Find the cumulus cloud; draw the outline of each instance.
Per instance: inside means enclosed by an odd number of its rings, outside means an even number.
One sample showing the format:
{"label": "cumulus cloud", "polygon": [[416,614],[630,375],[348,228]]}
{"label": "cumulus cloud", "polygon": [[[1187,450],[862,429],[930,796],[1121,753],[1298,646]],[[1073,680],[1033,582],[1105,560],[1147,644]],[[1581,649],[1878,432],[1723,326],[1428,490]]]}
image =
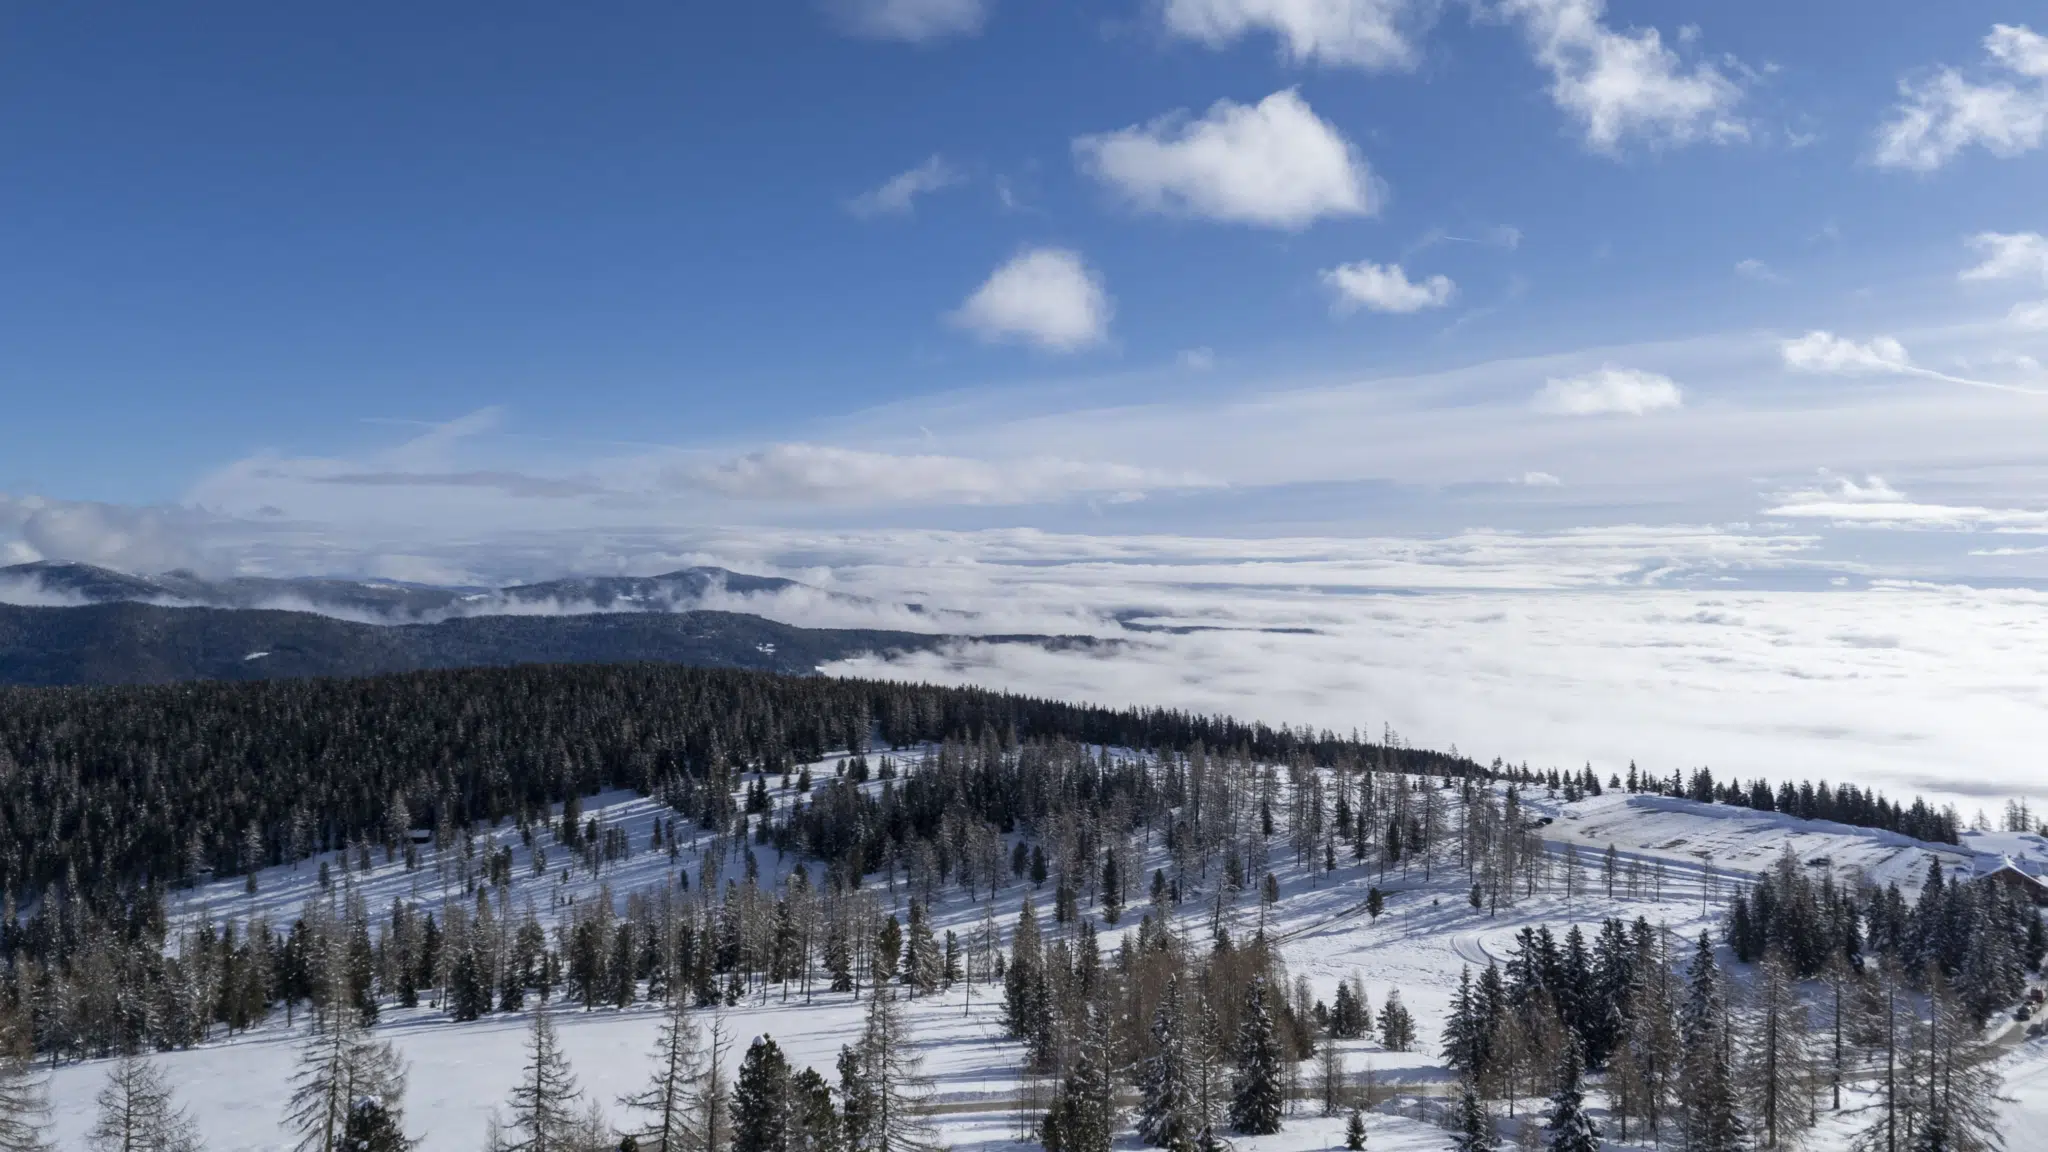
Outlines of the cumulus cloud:
{"label": "cumulus cloud", "polygon": [[997,269],[950,317],[952,322],[988,340],[1019,339],[1053,351],[1068,352],[1104,342],[1114,309],[1102,281],[1074,251],[1056,248],[1036,248],[1021,253]]}
{"label": "cumulus cloud", "polygon": [[1342,314],[1359,308],[1388,313],[1409,313],[1446,306],[1455,295],[1455,284],[1440,273],[1412,283],[1400,264],[1383,265],[1362,261],[1326,270],[1321,274],[1323,281],[1335,294],[1335,310]]}
{"label": "cumulus cloud", "polygon": [[1998,25],[1983,40],[1986,58],[1975,80],[1950,67],[1899,81],[1900,101],[1876,132],[1872,161],[1880,167],[1926,172],[1939,169],[1970,147],[1981,147],[1995,157],[2012,158],[2039,147],[2048,132],[2048,39],[2025,26]]}
{"label": "cumulus cloud", "polygon": [[1297,92],[1288,88],[1249,106],[1221,99],[1199,120],[1177,112],[1144,125],[1075,139],[1073,148],[1082,168],[1140,210],[1298,231],[1321,218],[1370,215],[1378,210],[1381,194],[1367,162],[1333,125],[1319,118]]}
{"label": "cumulus cloud", "polygon": [[1505,0],[1501,11],[1521,21],[1538,63],[1551,74],[1550,95],[1557,106],[1580,124],[1587,146],[1598,152],[1615,155],[1631,137],[1653,147],[1682,145],[1703,139],[1725,141],[1746,138],[1747,127],[1734,113],[1743,95],[1740,85],[1706,61],[1689,65],[1664,43],[1654,27],[1619,32],[1603,24],[1604,0]]}
{"label": "cumulus cloud", "polygon": [[2008,314],[2008,321],[2018,327],[2031,330],[2041,330],[2048,329],[2048,300],[2015,304]]}
{"label": "cumulus cloud", "polygon": [[782,444],[710,466],[679,471],[672,481],[738,499],[847,505],[886,504],[939,504],[1002,505],[1040,502],[1090,494],[1130,499],[1154,489],[1210,486],[1193,474],[1173,474],[1123,465],[1044,457],[1011,461],[991,461],[939,455],[899,455],[812,444]]}
{"label": "cumulus cloud", "polygon": [[1413,69],[1420,56],[1415,40],[1433,19],[1436,5],[1430,0],[1167,0],[1163,15],[1168,32],[1218,49],[1254,32],[1271,32],[1292,61],[1354,67],[1370,71]]}
{"label": "cumulus cloud", "polygon": [[964,177],[940,155],[933,155],[922,163],[893,177],[879,186],[849,201],[847,207],[853,215],[864,218],[886,215],[908,215],[913,212],[917,198],[958,184]]}
{"label": "cumulus cloud", "polygon": [[1967,281],[2022,279],[2038,279],[2048,284],[2048,238],[2036,232],[2012,233],[1984,232],[1971,237],[1969,242],[1982,256],[1982,262],[1960,273],[1960,279]]}
{"label": "cumulus cloud", "polygon": [[1781,358],[1789,368],[1806,372],[1854,375],[1878,373],[1902,373],[1912,370],[1909,354],[1900,342],[1890,336],[1879,336],[1862,343],[1822,330],[1813,330],[1800,337],[1783,341],[1780,346]]}
{"label": "cumulus cloud", "polygon": [[922,43],[958,36],[976,36],[985,25],[991,5],[990,0],[828,0],[829,9],[848,32],[864,38]]}
{"label": "cumulus cloud", "polygon": [[1539,411],[1553,414],[1578,416],[1611,414],[1640,415],[1683,407],[1683,392],[1679,385],[1667,376],[1647,371],[1608,366],[1593,372],[1569,378],[1550,378],[1533,399],[1533,405]]}

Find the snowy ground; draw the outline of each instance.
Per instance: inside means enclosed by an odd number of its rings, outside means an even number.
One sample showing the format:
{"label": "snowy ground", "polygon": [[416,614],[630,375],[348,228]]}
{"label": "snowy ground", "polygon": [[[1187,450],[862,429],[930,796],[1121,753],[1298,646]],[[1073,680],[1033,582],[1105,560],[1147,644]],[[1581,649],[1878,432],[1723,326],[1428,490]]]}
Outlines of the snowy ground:
{"label": "snowy ground", "polygon": [[[1531,810],[1554,818],[1545,831],[1555,854],[1574,844],[1582,872],[1570,898],[1559,883],[1493,915],[1469,907],[1466,877],[1454,863],[1386,872],[1345,860],[1336,872],[1312,880],[1276,842],[1272,863],[1282,896],[1267,918],[1291,974],[1307,976],[1319,998],[1330,1000],[1340,979],[1361,973],[1375,1012],[1396,989],[1417,1020],[1420,1052],[1389,1053],[1368,1042],[1346,1045],[1346,1063],[1355,1081],[1369,1074],[1387,1100],[1373,1122],[1370,1146],[1378,1152],[1448,1149],[1449,1136],[1411,1116],[1450,1082],[1437,1054],[1439,1033],[1462,968],[1506,958],[1521,927],[1548,923],[1560,935],[1573,923],[1592,931],[1604,917],[1644,918],[1687,940],[1715,921],[1732,880],[1769,866],[1788,842],[1805,859],[1821,856],[1881,879],[1918,877],[1931,853],[1952,865],[2031,847],[2009,836],[1964,850],[1925,845],[1888,834],[1649,797],[1610,794],[1565,806],[1537,791],[1526,798]],[[406,1121],[426,1152],[479,1148],[490,1110],[504,1100],[520,1065],[527,1016],[499,1014],[465,1025],[425,1008],[388,1010],[375,1031],[395,1044],[412,1067]],[[1020,1047],[1001,1036],[998,986],[984,984],[910,1002],[909,1019],[942,1102],[941,1136],[958,1148],[1003,1149],[1017,1141]],[[158,1057],[215,1152],[284,1148],[280,1117],[304,1024],[287,1031],[280,1017],[249,1034]],[[609,886],[616,899],[688,871],[693,893],[701,884],[699,855],[711,842],[689,822],[676,819],[687,838],[678,858],[645,850],[654,821],[675,815],[655,802],[623,792],[588,799],[584,815],[626,830],[636,853],[595,877],[550,844],[547,874],[535,876],[520,838],[509,824],[479,838],[477,855],[502,845],[515,850],[514,910],[530,899],[545,920]],[[563,1044],[585,1090],[619,1123],[627,1119],[613,1102],[641,1085],[659,1021],[659,1008],[644,1004],[625,1010],[556,1009]],[[734,1069],[752,1036],[773,1035],[797,1065],[811,1065],[833,1081],[836,1054],[859,1033],[865,1003],[821,992],[812,1003],[777,992],[725,1012]],[[173,918],[244,919],[258,912],[283,928],[319,890],[317,860],[261,873],[254,896],[229,879],[178,895]],[[2015,1053],[2013,1150],[2048,1149],[2048,1046],[2036,1041]],[[371,870],[347,876],[380,916],[395,897],[438,906],[445,890],[435,854],[411,873],[379,852]],[[53,1069],[51,1090],[59,1146],[80,1148],[106,1064],[86,1061]],[[1342,1147],[1342,1123],[1301,1112],[1280,1136],[1237,1140],[1239,1152],[1285,1152]],[[932,911],[937,926],[969,934],[982,909],[952,887]],[[1643,868],[1634,897],[1624,882],[1609,897],[1599,870],[1608,843]],[[756,845],[764,886],[803,862]],[[871,878],[866,889],[903,914],[906,886]],[[1191,901],[1178,911],[1185,931],[1206,933],[1210,905]],[[1027,885],[1013,882],[996,895],[1006,933]],[[1232,913],[1235,933],[1251,932],[1259,916],[1255,896]],[[1365,911],[1365,891],[1375,883],[1389,893],[1385,911],[1375,922]],[[1106,953],[1145,909],[1134,906],[1117,929],[1101,925]],[[1811,1146],[1838,1147],[1839,1121]],[[742,875],[738,861],[725,861],[724,877]],[[1664,864],[1654,887],[1647,876],[1653,861]],[[450,875],[445,892],[460,897],[460,880]]]}

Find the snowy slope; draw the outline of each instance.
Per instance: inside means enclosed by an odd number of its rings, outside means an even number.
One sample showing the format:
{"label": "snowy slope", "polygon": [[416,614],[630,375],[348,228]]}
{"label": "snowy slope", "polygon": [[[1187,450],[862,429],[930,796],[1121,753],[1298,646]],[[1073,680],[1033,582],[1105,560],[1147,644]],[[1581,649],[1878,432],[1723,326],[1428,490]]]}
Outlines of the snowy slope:
{"label": "snowy slope", "polygon": [[[1281,892],[1263,925],[1280,943],[1290,975],[1303,975],[1326,1002],[1352,972],[1362,975],[1375,1013],[1396,989],[1417,1020],[1420,1051],[1391,1054],[1366,1041],[1345,1045],[1346,1063],[1356,1081],[1369,1072],[1395,1111],[1430,1107],[1413,1096],[1443,1091],[1450,1081],[1437,1054],[1439,1033],[1462,969],[1506,958],[1521,927],[1547,924],[1560,935],[1575,923],[1592,932],[1604,917],[1644,918],[1684,940],[1717,923],[1731,877],[1768,867],[1788,843],[1805,860],[1819,855],[1877,878],[1912,879],[1930,857],[1967,865],[1976,852],[1921,844],[1892,834],[1661,798],[1612,794],[1567,805],[1531,792],[1528,809],[1554,818],[1544,831],[1558,855],[1575,844],[1581,873],[1568,898],[1561,882],[1491,916],[1465,899],[1469,880],[1447,856],[1431,869],[1387,870],[1342,859],[1336,872],[1312,878],[1276,843],[1272,864]],[[490,1109],[504,1099],[521,1060],[526,1014],[498,1014],[464,1025],[426,1007],[411,1011],[389,1008],[375,1031],[394,1042],[412,1066],[406,1117],[424,1152],[451,1152],[479,1147]],[[998,985],[984,984],[910,1002],[907,1015],[944,1106],[941,1134],[960,1147],[1003,1148],[1016,1137],[1021,1047],[1001,1035]],[[626,831],[635,853],[593,876],[543,834],[535,842],[550,854],[546,874],[535,875],[528,850],[509,823],[478,837],[474,859],[501,847],[514,852],[513,909],[530,900],[545,921],[610,889],[615,899],[686,873],[696,893],[710,836],[652,799],[612,792],[584,802],[584,816]],[[287,1031],[280,1016],[252,1033],[157,1057],[217,1152],[282,1147],[279,1119],[303,1026]],[[624,1010],[556,1008],[563,1043],[584,1088],[619,1123],[627,1119],[612,1102],[640,1085],[659,1021],[659,1008],[644,1004]],[[734,1069],[753,1035],[772,1034],[793,1059],[834,1079],[834,1058],[860,1030],[865,1002],[821,992],[812,1003],[773,991],[724,1013],[733,1042],[725,1057]],[[245,919],[259,913],[281,929],[320,891],[318,860],[262,872],[252,896],[237,877],[177,894],[173,918]],[[459,847],[442,855],[428,847],[417,871],[375,853],[370,870],[345,875],[380,916],[395,897],[437,908],[445,895],[461,899]],[[107,1066],[86,1061],[54,1069],[51,1086],[60,1145],[78,1147]],[[1313,1119],[1303,1110],[1280,1136],[1236,1141],[1240,1152],[1280,1152],[1341,1146],[1341,1121]],[[1413,1152],[1448,1148],[1448,1136],[1427,1125],[1385,1114],[1374,1119],[1372,1148]],[[1609,842],[1632,859],[1664,862],[1656,884],[1606,895],[1598,858]],[[935,925],[968,935],[983,907],[950,886],[932,910]],[[1208,932],[1212,902],[1192,898],[1174,912],[1180,930],[1197,939]],[[907,911],[907,886],[872,876],[864,887],[900,916]],[[804,863],[755,845],[764,887]],[[1261,926],[1255,894],[1227,912],[1232,933],[1242,938]],[[682,840],[676,855],[646,849],[655,821],[674,818]],[[1006,932],[1029,885],[1016,881],[994,897]],[[1117,927],[1098,924],[1107,953],[1147,909],[1137,904]],[[2022,1092],[2018,1107],[2048,1110],[2048,1057],[2043,1057],[2039,1092]],[[1376,922],[1365,911],[1365,892],[1377,884],[1389,897]],[[1146,845],[1146,876],[1167,857],[1157,839]],[[324,856],[336,887],[345,882],[340,862]],[[1711,881],[1700,866],[1703,851],[1720,876]],[[740,862],[726,859],[723,876],[741,876]],[[1049,910],[1050,891],[1035,893],[1042,911]],[[831,775],[830,758],[813,773]]]}
{"label": "snowy slope", "polygon": [[1972,848],[1930,843],[1895,833],[1719,804],[1710,805],[1664,796],[1610,792],[1568,804],[1532,796],[1524,803],[1529,810],[1554,819],[1542,832],[1549,842],[1601,854],[1611,843],[1622,854],[1697,871],[1708,861],[1722,874],[1759,874],[1773,867],[1787,846],[1809,867],[1830,867],[1841,881],[1860,876],[1880,885],[1896,882],[1909,893],[1917,890],[1931,860],[1940,860],[1945,871],[1971,874],[1980,854]]}

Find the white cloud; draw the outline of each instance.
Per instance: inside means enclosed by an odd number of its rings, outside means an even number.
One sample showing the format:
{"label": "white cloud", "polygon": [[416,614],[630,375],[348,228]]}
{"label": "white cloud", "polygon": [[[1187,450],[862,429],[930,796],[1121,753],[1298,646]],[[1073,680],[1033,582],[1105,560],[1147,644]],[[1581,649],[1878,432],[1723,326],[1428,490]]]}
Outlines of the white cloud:
{"label": "white cloud", "polygon": [[961,174],[940,156],[933,155],[921,164],[893,177],[881,185],[849,201],[847,207],[855,215],[863,218],[883,215],[908,215],[913,211],[918,197],[953,186],[963,180]]}
{"label": "white cloud", "polygon": [[208,568],[214,558],[198,541],[211,518],[190,508],[166,506],[136,506],[50,499],[34,495],[13,497],[0,492],[0,536],[6,536],[5,563],[22,563],[38,560],[69,561],[110,567],[132,572],[153,573],[181,567]]}
{"label": "white cloud", "polygon": [[1141,210],[1293,230],[1303,228],[1324,217],[1370,215],[1377,211],[1381,196],[1368,164],[1334,126],[1318,118],[1296,91],[1288,88],[1249,106],[1221,99],[1199,120],[1176,113],[1144,125],[1076,139],[1073,146],[1080,166]]}
{"label": "white cloud", "polygon": [[2012,233],[1982,232],[1970,238],[1969,243],[1983,255],[1983,262],[1960,273],[1961,280],[2039,279],[2048,284],[2048,238],[2036,232]]}
{"label": "white cloud", "polygon": [[2048,330],[2048,300],[2015,304],[2008,314],[2008,322],[2018,327],[2033,330]]}
{"label": "white cloud", "polygon": [[1644,414],[1683,407],[1682,389],[1669,377],[1646,371],[1608,366],[1582,376],[1549,379],[1532,401],[1537,410],[1560,415]]}
{"label": "white cloud", "polygon": [[745,500],[844,505],[895,504],[1005,505],[1042,502],[1093,493],[1133,499],[1153,489],[1213,486],[1193,474],[1174,474],[1110,463],[1095,463],[1048,457],[1009,461],[990,461],[943,455],[900,455],[813,444],[783,444],[706,467],[680,470],[671,482]]}
{"label": "white cloud", "polygon": [[1177,357],[1177,362],[1182,368],[1193,371],[1205,372],[1215,368],[1217,358],[1213,350],[1206,346],[1199,346],[1181,351]]}
{"label": "white cloud", "polygon": [[1518,478],[1510,482],[1518,485],[1530,487],[1554,487],[1561,486],[1563,482],[1558,476],[1547,472],[1531,470],[1524,473]]}
{"label": "white cloud", "polygon": [[1733,114],[1743,95],[1741,87],[1708,62],[1689,65],[1665,45],[1654,27],[1619,32],[1603,24],[1604,0],[1505,0],[1501,11],[1521,19],[1538,63],[1552,75],[1550,93],[1557,106],[1581,124],[1588,147],[1603,153],[1616,154],[1624,141],[1632,137],[1652,146],[1683,145],[1703,138],[1721,141],[1747,138],[1747,126]]}
{"label": "white cloud", "polygon": [[1987,57],[1984,82],[1972,81],[1953,68],[1942,67],[1930,76],[1903,78],[1899,84],[1901,99],[1890,118],[1878,128],[1872,160],[1877,166],[1926,172],[1939,169],[1969,147],[1980,146],[1997,158],[2012,158],[2039,147],[2048,132],[2048,40],[2026,26],[1995,25],[1983,42]]}
{"label": "white cloud", "polygon": [[1326,270],[1321,273],[1322,280],[1336,295],[1334,309],[1342,314],[1362,307],[1375,312],[1407,313],[1446,306],[1455,295],[1455,285],[1449,278],[1439,274],[1412,283],[1400,264],[1383,265],[1362,261]]}
{"label": "white cloud", "polygon": [[1039,248],[1023,252],[996,270],[951,317],[953,322],[990,340],[1021,339],[1055,351],[1071,351],[1103,342],[1114,309],[1099,277],[1087,267],[1078,253],[1058,248]]}
{"label": "white cloud", "polygon": [[1256,31],[1268,31],[1279,39],[1288,57],[1294,61],[1356,67],[1370,71],[1412,69],[1420,57],[1414,38],[1435,17],[1433,0],[1166,0],[1164,22],[1171,33],[1218,48]]}
{"label": "white cloud", "polygon": [[1788,367],[1800,371],[1852,375],[1908,372],[1913,368],[1906,350],[1894,337],[1878,336],[1865,343],[1859,343],[1823,330],[1814,330],[1798,338],[1783,341],[1780,346],[1781,356]]}
{"label": "white cloud", "polygon": [[1735,266],[1736,273],[1746,278],[1766,283],[1784,283],[1785,278],[1760,259],[1749,258],[1739,261]]}
{"label": "white cloud", "polygon": [[955,36],[974,36],[982,30],[990,9],[990,0],[828,0],[832,12],[849,32],[866,38],[923,43]]}

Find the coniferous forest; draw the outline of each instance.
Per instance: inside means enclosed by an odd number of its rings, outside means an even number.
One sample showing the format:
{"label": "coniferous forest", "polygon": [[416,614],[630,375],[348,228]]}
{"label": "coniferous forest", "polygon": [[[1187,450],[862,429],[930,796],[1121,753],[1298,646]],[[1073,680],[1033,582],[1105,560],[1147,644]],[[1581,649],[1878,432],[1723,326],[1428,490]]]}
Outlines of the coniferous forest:
{"label": "coniferous forest", "polygon": [[[1147,1143],[1184,1152],[1278,1130],[1301,1098],[1333,1116],[1364,1104],[1339,1046],[1364,1038],[1393,1053],[1430,1046],[1463,1081],[1460,1141],[1489,1148],[1497,1103],[1550,1097],[1546,1130],[1597,1148],[1585,1092],[1598,1085],[1621,1128],[1720,1152],[1797,1138],[1856,1062],[1882,1050],[1899,1070],[1887,1122],[1902,1131],[1984,1132],[1980,1092],[1927,1099],[1928,1077],[1989,1084],[1970,1032],[2017,1002],[2048,949],[2040,918],[2004,888],[1948,882],[1937,864],[1913,901],[1896,884],[1843,887],[1789,855],[1750,884],[1729,884],[1720,939],[1676,940],[1646,919],[1607,919],[1597,933],[1522,929],[1510,960],[1467,973],[1447,1019],[1417,1021],[1395,988],[1376,998],[1356,975],[1319,998],[1267,930],[1283,866],[1304,877],[1443,878],[1487,918],[1541,895],[1661,899],[1664,864],[1550,850],[1522,801],[1534,789],[1567,802],[1613,789],[1762,808],[1765,792],[1717,787],[1710,776],[1539,772],[1359,738],[1165,711],[1087,707],[976,690],[654,666],[561,666],[225,685],[0,693],[0,828],[9,915],[0,927],[1,1003],[17,1043],[54,1061],[116,1057],[139,1107],[170,1107],[145,1057],[308,1015],[307,1083],[289,1121],[317,1147],[403,1147],[404,1070],[374,1029],[385,1011],[432,1008],[456,1023],[552,1005],[588,1011],[656,1002],[667,1014],[650,1085],[629,1099],[646,1128],[620,1133],[588,1112],[544,1011],[531,1021],[527,1070],[491,1147],[663,1147],[822,1152],[931,1147],[927,1081],[909,1050],[897,998],[987,984],[1035,1091],[1033,1137],[1055,1152],[1102,1152],[1128,1116]],[[718,1061],[734,1039],[691,1015],[775,995],[864,997],[868,1019],[831,1083],[758,1036],[729,1085]],[[321,898],[287,922],[171,918],[166,902],[179,888],[291,866],[317,856]],[[548,908],[516,904],[510,826],[533,874],[606,869],[639,853],[665,853],[673,866],[661,885]],[[1955,839],[1955,815],[1826,784],[1780,789],[1796,807]],[[423,870],[430,855],[443,896],[372,909],[350,881],[375,866]],[[582,799],[614,789],[656,798],[667,807],[643,842],[581,813]],[[974,906],[971,930],[936,929],[931,910],[949,894]],[[1357,909],[1376,922],[1389,895],[1371,883]],[[1105,949],[1096,925],[1132,927]],[[764,873],[761,852],[799,865]],[[696,839],[695,878],[677,845]]]}

